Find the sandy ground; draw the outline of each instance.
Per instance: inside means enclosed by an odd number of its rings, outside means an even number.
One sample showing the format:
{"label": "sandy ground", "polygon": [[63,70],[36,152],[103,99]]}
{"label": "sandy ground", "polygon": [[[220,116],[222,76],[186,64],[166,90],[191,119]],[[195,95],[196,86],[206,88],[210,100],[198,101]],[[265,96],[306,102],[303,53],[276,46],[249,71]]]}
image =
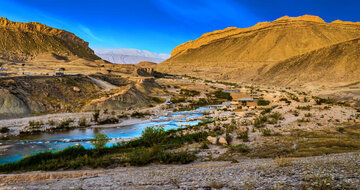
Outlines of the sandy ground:
{"label": "sandy ground", "polygon": [[0,175],[0,189],[302,189],[306,188],[317,189],[322,186],[325,189],[356,189],[360,188],[360,153],[347,153],[323,156],[303,158],[290,158],[286,160],[268,159],[246,159],[238,160],[240,163],[220,162],[203,162],[184,165],[154,165],[142,167],[130,167],[110,169],[72,171],[42,172],[31,172],[19,174],[6,174]]}

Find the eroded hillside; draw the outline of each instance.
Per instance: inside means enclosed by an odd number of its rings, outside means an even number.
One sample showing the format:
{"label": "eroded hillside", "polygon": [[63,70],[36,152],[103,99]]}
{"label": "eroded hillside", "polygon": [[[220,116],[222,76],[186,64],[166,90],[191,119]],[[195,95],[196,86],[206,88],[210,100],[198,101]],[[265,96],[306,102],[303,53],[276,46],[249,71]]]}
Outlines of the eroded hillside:
{"label": "eroded hillside", "polygon": [[[360,37],[360,25],[356,23],[337,21],[330,23],[324,22],[320,17],[306,15],[299,17],[283,17],[272,22],[263,22],[249,28],[237,28],[233,27],[205,34],[198,39],[188,42],[177,47],[173,50],[171,58],[157,66],[157,70],[170,73],[179,74],[186,74],[198,77],[220,80],[232,80],[242,82],[252,82],[270,70],[279,62],[308,52]],[[280,73],[284,76],[292,77],[291,73]],[[349,68],[347,72],[356,72]],[[332,78],[332,80],[337,80],[341,78]],[[347,64],[355,64],[353,61]],[[343,64],[337,62],[334,64]]]}
{"label": "eroded hillside", "polygon": [[[161,92],[160,88],[153,80],[140,77],[137,79],[128,79],[113,75],[93,74],[91,78],[84,75],[80,75],[57,77],[40,76],[36,77],[17,77],[0,79],[0,119],[28,116],[36,114],[55,113],[71,112],[88,111],[98,109],[102,109],[117,110],[124,109],[130,106],[134,108],[149,105],[151,102],[150,94]],[[104,83],[112,84],[113,88],[106,91],[103,87],[92,80],[93,76]]]}

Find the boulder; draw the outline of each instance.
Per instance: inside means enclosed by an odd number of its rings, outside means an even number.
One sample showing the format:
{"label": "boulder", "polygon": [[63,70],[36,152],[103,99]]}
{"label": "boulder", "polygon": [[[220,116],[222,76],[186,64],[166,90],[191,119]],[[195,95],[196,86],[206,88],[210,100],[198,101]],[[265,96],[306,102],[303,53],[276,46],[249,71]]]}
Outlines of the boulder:
{"label": "boulder", "polygon": [[223,145],[228,145],[228,143],[224,137],[220,137],[219,139],[219,143]]}
{"label": "boulder", "polygon": [[216,137],[208,136],[207,139],[211,144],[216,144],[217,142],[217,138]]}
{"label": "boulder", "polygon": [[82,90],[78,87],[75,86],[72,88],[74,92],[80,92]]}

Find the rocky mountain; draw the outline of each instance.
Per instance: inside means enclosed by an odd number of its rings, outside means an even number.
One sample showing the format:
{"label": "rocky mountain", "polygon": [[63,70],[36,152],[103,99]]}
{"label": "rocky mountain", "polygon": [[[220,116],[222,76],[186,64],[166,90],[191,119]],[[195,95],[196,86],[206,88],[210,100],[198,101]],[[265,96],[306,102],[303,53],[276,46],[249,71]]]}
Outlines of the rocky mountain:
{"label": "rocky mountain", "polygon": [[122,64],[136,64],[140,62],[145,61],[159,63],[169,58],[171,56],[168,54],[158,53],[154,53],[146,50],[130,49],[97,49],[94,53],[103,59],[113,63]]}
{"label": "rocky mountain", "polygon": [[33,58],[42,53],[53,53],[60,56],[67,56],[72,55],[91,60],[96,60],[101,59],[88,47],[88,43],[78,37],[72,33],[62,30],[54,28],[35,22],[23,23],[10,21],[5,18],[0,17],[0,59],[7,61],[25,61]]}
{"label": "rocky mountain", "polygon": [[[360,23],[336,21],[327,23],[317,16],[306,15],[298,17],[290,17],[286,16],[278,19],[272,22],[263,22],[249,28],[238,28],[232,27],[217,31],[206,33],[196,40],[187,42],[177,47],[173,50],[170,58],[157,66],[158,71],[176,74],[186,74],[194,76],[219,80],[229,80],[247,82],[253,82],[257,81],[266,83],[273,82],[270,80],[261,80],[262,77],[275,75],[282,76],[281,80],[289,81],[294,78],[293,73],[286,69],[292,64],[300,63],[293,60],[301,61],[302,68],[290,67],[296,69],[309,69],[301,77],[310,82],[314,80],[322,78],[324,82],[337,81],[345,78],[337,74],[330,79],[327,72],[323,72],[326,68],[322,67],[320,63],[330,62],[330,58],[335,58],[331,62],[335,68],[340,67],[345,68],[344,64],[349,65],[358,65],[354,58],[348,59],[346,58],[353,56],[353,51],[345,51],[341,53],[337,51],[339,47],[345,47],[356,42],[349,41],[360,37]],[[358,79],[352,78],[356,75],[347,75],[346,80],[350,82]],[[355,73],[354,67],[345,69],[345,73]],[[317,68],[319,72],[310,69],[310,64],[319,64],[311,66]],[[311,57],[311,60],[319,60],[315,63],[311,63],[306,59]],[[310,77],[315,72],[318,74],[315,78]],[[295,79],[295,83],[304,81]],[[317,54],[316,49],[322,52]],[[295,72],[300,72],[304,70],[298,70]],[[311,56],[306,58],[301,56]],[[319,49],[329,47],[326,49]]]}

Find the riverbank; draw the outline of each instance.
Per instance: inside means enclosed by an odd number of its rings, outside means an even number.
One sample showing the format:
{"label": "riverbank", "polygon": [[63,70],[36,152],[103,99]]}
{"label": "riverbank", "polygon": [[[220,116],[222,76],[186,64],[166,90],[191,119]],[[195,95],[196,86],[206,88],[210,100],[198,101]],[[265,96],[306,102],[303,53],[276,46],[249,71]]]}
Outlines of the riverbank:
{"label": "riverbank", "polygon": [[[69,128],[85,128],[79,125],[80,120],[85,119],[87,129],[88,128],[103,128],[120,127],[150,122],[152,119],[165,116],[173,111],[169,109],[164,109],[165,103],[149,108],[142,108],[141,111],[143,113],[147,112],[151,115],[146,115],[140,118],[134,117],[129,117],[134,112],[141,112],[137,109],[133,110],[121,110],[115,111],[111,113],[102,114],[104,118],[118,118],[118,116],[128,116],[128,117],[119,118],[119,122],[112,124],[96,124],[93,119],[94,112],[87,112],[65,113],[49,114],[29,117],[9,119],[0,120],[0,128],[4,127],[9,129],[9,133],[0,133],[0,139],[2,138],[21,135],[21,133],[44,132],[50,131],[57,130],[59,124],[66,121],[70,120],[73,122],[69,123]],[[37,122],[41,124],[41,127],[30,126],[31,123],[35,123],[35,126]]]}
{"label": "riverbank", "polygon": [[29,172],[21,174],[6,174],[0,175],[0,186],[4,189],[117,189],[211,189],[293,189],[302,189],[306,188],[321,189],[355,189],[359,188],[360,180],[360,152],[352,153],[336,154],[303,158],[271,159],[240,159],[235,163],[220,161],[222,162],[201,162],[183,165],[154,165],[143,167],[123,167],[111,169],[45,172]]}

